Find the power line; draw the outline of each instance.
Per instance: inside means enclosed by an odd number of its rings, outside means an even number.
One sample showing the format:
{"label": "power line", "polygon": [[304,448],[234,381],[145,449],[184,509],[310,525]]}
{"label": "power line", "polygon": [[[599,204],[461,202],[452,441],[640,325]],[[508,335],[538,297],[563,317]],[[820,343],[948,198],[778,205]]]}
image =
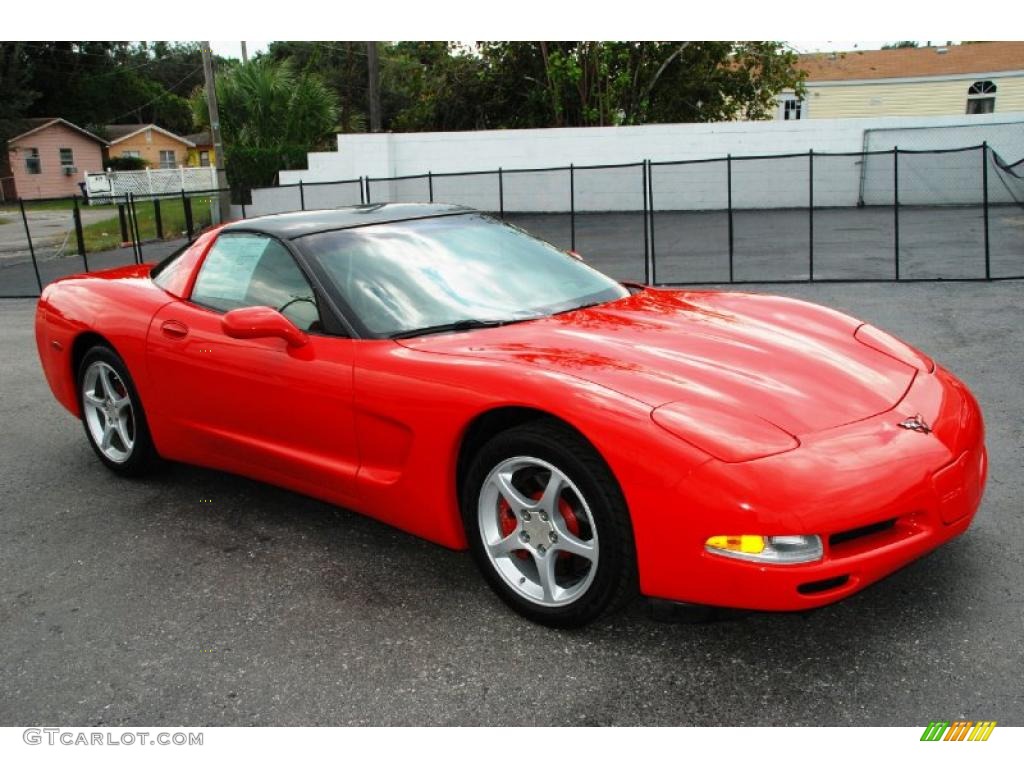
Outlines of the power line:
{"label": "power line", "polygon": [[[50,47],[31,43],[17,43],[23,46],[48,53],[57,52],[65,54],[72,57],[89,56],[101,58],[110,63],[116,65],[117,69],[106,72],[93,73],[97,77],[103,77],[115,75],[122,71],[133,71],[154,65],[161,62],[169,61],[174,57],[170,54],[163,56],[153,56],[145,61],[133,64],[122,63],[114,53],[93,53],[84,51]],[[143,51],[136,50],[132,55],[137,55]],[[149,55],[148,49],[144,54]]]}
{"label": "power line", "polygon": [[164,97],[167,92],[171,92],[187,80],[204,68],[201,64],[172,86],[165,89],[166,92],[159,95],[144,104],[127,111],[113,118],[109,118],[109,123],[114,123],[119,119],[128,116],[141,110],[155,103]]}

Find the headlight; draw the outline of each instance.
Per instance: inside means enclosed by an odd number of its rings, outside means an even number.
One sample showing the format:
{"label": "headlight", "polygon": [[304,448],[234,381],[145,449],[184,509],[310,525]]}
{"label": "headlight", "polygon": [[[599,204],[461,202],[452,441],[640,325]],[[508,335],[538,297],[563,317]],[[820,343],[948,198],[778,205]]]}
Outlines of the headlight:
{"label": "headlight", "polygon": [[756,562],[783,564],[805,563],[820,560],[824,554],[820,535],[794,535],[772,536],[748,535],[715,535],[706,540],[705,548],[709,553]]}

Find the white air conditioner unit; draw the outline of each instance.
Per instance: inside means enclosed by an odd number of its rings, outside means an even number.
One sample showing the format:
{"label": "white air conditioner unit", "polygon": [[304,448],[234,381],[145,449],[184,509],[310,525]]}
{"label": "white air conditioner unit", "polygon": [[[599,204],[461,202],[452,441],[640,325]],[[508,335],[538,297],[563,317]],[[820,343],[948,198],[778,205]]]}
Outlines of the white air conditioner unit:
{"label": "white air conditioner unit", "polygon": [[78,171],[77,167],[71,166],[62,166],[64,175],[69,176],[75,175]]}

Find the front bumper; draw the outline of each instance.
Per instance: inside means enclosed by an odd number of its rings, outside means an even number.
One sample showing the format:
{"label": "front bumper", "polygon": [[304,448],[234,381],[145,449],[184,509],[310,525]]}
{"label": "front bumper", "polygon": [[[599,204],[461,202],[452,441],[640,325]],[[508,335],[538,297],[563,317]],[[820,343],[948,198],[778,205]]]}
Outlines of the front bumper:
{"label": "front bumper", "polygon": [[[684,498],[678,515],[661,515],[661,537],[648,539],[644,530],[637,530],[642,592],[648,596],[683,602],[756,610],[803,610],[837,601],[888,575],[967,530],[979,506],[988,473],[980,408],[965,386],[943,369],[919,374],[900,403],[892,410],[871,418],[801,438],[801,447],[788,453],[744,463],[706,462],[679,489]],[[784,565],[749,562],[709,553],[702,546],[709,536],[721,534],[817,534],[823,537],[824,557],[815,563]],[[899,427],[900,421],[920,414],[933,430],[927,434]]]}

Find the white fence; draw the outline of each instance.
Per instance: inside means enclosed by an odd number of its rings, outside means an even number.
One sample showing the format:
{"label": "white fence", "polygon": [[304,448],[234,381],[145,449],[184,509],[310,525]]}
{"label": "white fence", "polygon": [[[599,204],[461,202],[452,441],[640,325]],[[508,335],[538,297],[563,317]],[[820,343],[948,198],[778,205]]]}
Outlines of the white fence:
{"label": "white fence", "polygon": [[[986,155],[981,146],[956,149],[900,151],[898,160],[891,151],[869,153],[779,155],[655,163],[618,166],[555,168],[520,171],[491,169],[461,174],[437,174],[398,178],[365,178],[366,202],[437,202],[461,204],[487,211],[511,213],[585,213],[642,211],[649,207],[657,211],[800,209],[812,204],[819,209],[895,204],[925,206],[1021,203],[1021,180],[990,147]],[[247,216],[350,205],[362,202],[358,180],[332,184],[318,183],[252,190],[252,203],[245,208]]]}
{"label": "white fence", "polygon": [[[656,210],[719,210],[728,207],[727,155],[731,154],[732,206],[739,209],[804,207],[809,200],[810,150],[814,150],[814,197],[817,207],[840,207],[892,204],[895,173],[899,172],[901,203],[930,205],[981,203],[983,195],[983,142],[1010,164],[1024,157],[1024,113],[972,116],[825,120],[482,131],[439,133],[339,135],[337,152],[309,152],[307,170],[282,171],[281,184],[312,183],[365,176],[372,179],[368,198],[373,201],[425,201],[431,196],[426,173],[433,172],[433,198],[439,202],[459,202],[490,211],[499,209],[498,167],[503,167],[503,208],[510,212],[565,212],[570,204],[568,170],[513,173],[514,169],[575,166],[575,211],[580,212],[640,210],[643,205],[642,167],[586,171],[581,166],[615,163],[637,163],[646,158],[656,162],[651,183]],[[299,209],[298,189],[289,186],[254,191],[248,215]],[[306,197],[305,208],[330,207],[354,203],[358,186],[323,187],[319,195]],[[989,203],[1006,203],[1015,200],[1003,182],[1006,174],[990,164]],[[889,151],[895,146],[908,150],[945,150],[961,147],[980,147],[974,151],[901,155],[897,169],[891,153],[863,155],[863,151]],[[658,165],[659,161],[706,161],[683,165]],[[458,171],[487,171],[476,175],[442,175]],[[762,160],[740,159],[752,155],[776,155]],[[389,179],[422,174],[416,178]]]}
{"label": "white fence", "polygon": [[110,171],[103,173],[84,173],[86,193],[91,200],[107,200],[111,197],[123,197],[129,194],[143,198],[152,196],[186,192],[203,192],[217,189],[216,167],[182,167],[171,169],[149,169],[138,171]]}

